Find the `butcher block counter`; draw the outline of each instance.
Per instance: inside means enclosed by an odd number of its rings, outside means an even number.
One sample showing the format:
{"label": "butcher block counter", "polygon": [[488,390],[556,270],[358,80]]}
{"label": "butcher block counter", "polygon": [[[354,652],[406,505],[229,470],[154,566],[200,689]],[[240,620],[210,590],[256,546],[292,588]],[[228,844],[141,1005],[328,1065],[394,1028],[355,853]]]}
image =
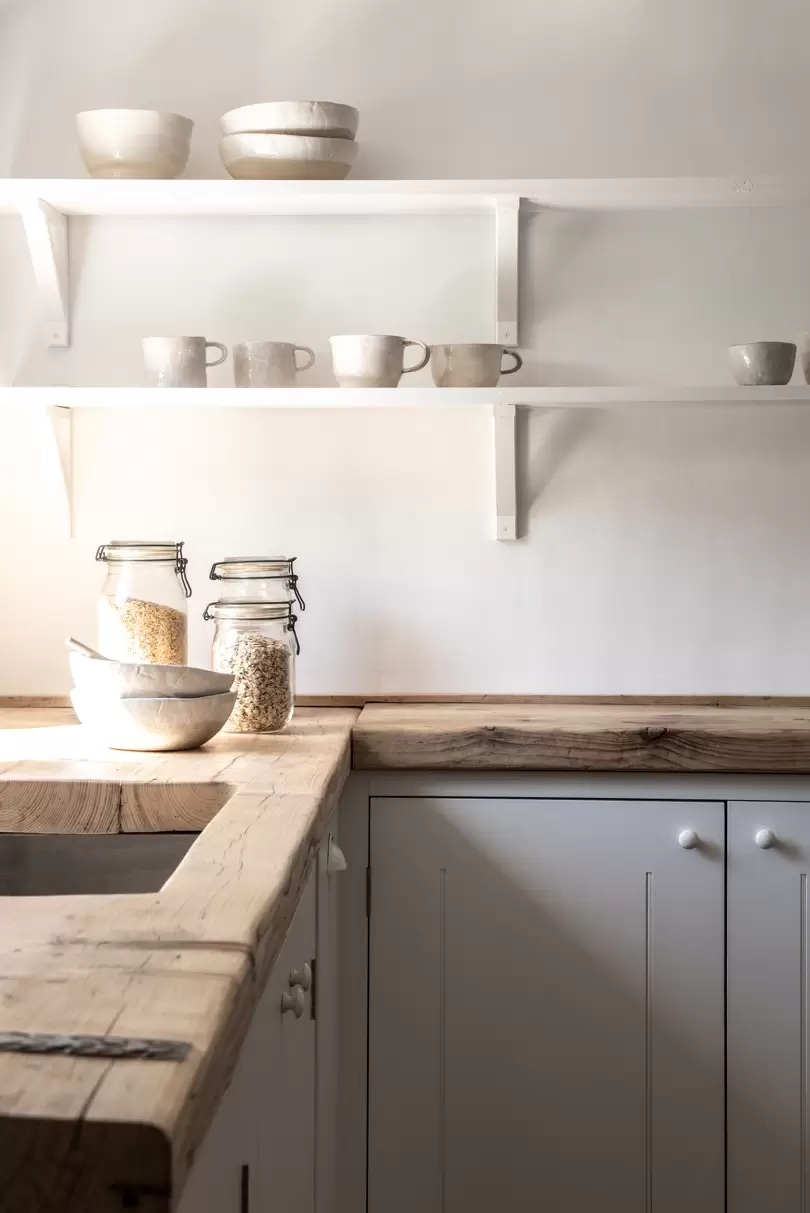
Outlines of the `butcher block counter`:
{"label": "butcher block counter", "polygon": [[221,735],[201,751],[160,756],[110,751],[94,747],[67,708],[0,709],[0,833],[100,834],[202,831],[159,893],[0,898],[0,1032],[95,1034],[188,1041],[192,1051],[181,1063],[0,1054],[0,1213],[102,1213],[122,1207],[122,1185],[157,1196],[180,1191],[231,1072],[266,979],[294,914],[314,853],[353,764],[360,769],[492,770],[810,773],[810,703],[794,699],[723,702],[396,703],[299,709],[290,728],[278,736]]}
{"label": "butcher block counter", "polygon": [[349,771],[350,733],[357,710],[301,710],[283,736],[221,735],[201,751],[157,756],[108,751],[91,746],[69,710],[1,711],[0,716],[0,831],[115,833],[119,831],[203,830],[163,889],[154,895],[0,898],[0,1032],[104,1034],[189,1041],[192,1050],[183,1062],[84,1059],[0,1053],[0,1210],[4,1213],[101,1213],[124,1207],[122,1184],[156,1195],[179,1190],[229,1077],[263,985],[292,919],[310,862]]}

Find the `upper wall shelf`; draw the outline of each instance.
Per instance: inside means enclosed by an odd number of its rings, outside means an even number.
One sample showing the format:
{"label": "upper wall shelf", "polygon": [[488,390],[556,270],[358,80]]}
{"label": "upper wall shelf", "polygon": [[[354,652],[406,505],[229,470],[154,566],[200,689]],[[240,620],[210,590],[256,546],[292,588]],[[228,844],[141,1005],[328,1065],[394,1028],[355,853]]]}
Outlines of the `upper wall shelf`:
{"label": "upper wall shelf", "polygon": [[70,299],[68,242],[70,216],[419,215],[485,214],[494,216],[496,274],[495,341],[510,347],[518,344],[518,266],[520,210],[536,211],[548,208],[602,210],[649,210],[810,205],[810,177],[772,178],[650,178],[390,181],[356,180],[333,182],[194,180],[0,179],[0,214],[19,214],[22,218],[45,321],[45,340],[52,348],[69,345]]}
{"label": "upper wall shelf", "polygon": [[38,199],[64,215],[126,216],[149,215],[225,215],[386,214],[492,214],[502,199],[521,200],[525,209],[656,210],[691,208],[810,206],[810,177],[720,178],[613,178],[391,181],[373,180],[319,181],[242,181],[202,179],[157,180],[29,179],[0,179],[0,213],[20,213]]}
{"label": "upper wall shelf", "polygon": [[301,388],[281,389],[196,388],[159,390],[141,387],[84,388],[48,387],[0,387],[0,409],[44,410],[52,429],[54,452],[67,506],[69,533],[73,534],[72,419],[74,408],[183,410],[210,409],[363,409],[388,411],[392,409],[449,409],[483,405],[491,408],[494,440],[496,539],[511,540],[517,539],[516,414],[518,408],[591,409],[652,409],[727,406],[745,410],[780,405],[810,407],[810,386],[743,388],[734,386],[690,387],[669,386],[523,387],[446,389],[431,387],[380,389]]}

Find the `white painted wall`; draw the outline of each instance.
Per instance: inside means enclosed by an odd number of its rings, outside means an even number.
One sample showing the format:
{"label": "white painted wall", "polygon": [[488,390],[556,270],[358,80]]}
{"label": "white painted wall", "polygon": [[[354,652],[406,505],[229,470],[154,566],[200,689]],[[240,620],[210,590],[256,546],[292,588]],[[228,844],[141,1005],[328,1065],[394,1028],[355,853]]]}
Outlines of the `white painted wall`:
{"label": "white painted wall", "polygon": [[[481,413],[164,413],[81,412],[76,423],[76,539],[63,538],[57,486],[44,452],[42,419],[0,417],[0,694],[60,692],[69,684],[60,640],[68,631],[93,640],[97,543],[115,537],[185,538],[192,564],[192,658],[205,662],[210,630],[201,620],[212,559],[239,553],[297,553],[309,607],[301,626],[300,689],[307,692],[807,692],[810,676],[805,605],[810,599],[806,533],[810,499],[810,417],[792,410],[533,416],[522,424],[521,489],[526,537],[513,546],[494,544],[490,421]],[[789,172],[801,158],[810,90],[810,10],[796,0],[687,0],[667,5],[631,0],[505,0],[496,8],[479,0],[197,3],[186,0],[7,0],[0,8],[0,173],[80,175],[71,122],[77,108],[116,104],[170,107],[197,119],[190,175],[223,176],[216,152],[216,117],[229,106],[274,96],[326,96],[361,108],[359,176],[497,176]],[[493,262],[489,221],[474,218],[74,221],[74,341],[69,352],[41,348],[33,290],[17,220],[0,219],[0,382],[138,384],[140,335],[186,331],[224,340],[269,336],[314,345],[320,360],[305,382],[328,383],[327,337],[339,331],[391,331],[431,341],[491,339]],[[523,268],[522,383],[727,382],[725,347],[731,340],[797,336],[810,327],[810,213],[737,212],[644,216],[547,215],[526,221]],[[229,362],[209,382],[230,383]]]}

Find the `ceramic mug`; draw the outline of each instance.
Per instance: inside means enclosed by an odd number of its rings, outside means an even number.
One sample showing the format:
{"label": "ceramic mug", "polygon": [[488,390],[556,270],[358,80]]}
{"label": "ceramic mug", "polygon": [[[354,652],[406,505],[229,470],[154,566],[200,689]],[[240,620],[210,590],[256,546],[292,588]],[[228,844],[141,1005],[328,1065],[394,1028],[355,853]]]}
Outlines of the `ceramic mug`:
{"label": "ceramic mug", "polygon": [[[234,380],[237,387],[253,388],[294,386],[297,372],[307,370],[314,364],[316,354],[308,347],[301,347],[291,343],[271,341],[254,341],[235,344],[232,348],[234,367]],[[295,360],[297,351],[306,355],[307,359],[300,367]]]}
{"label": "ceramic mug", "polygon": [[[219,342],[207,341],[203,336],[182,336],[178,337],[147,337],[142,340],[147,386],[161,388],[190,387],[207,387],[206,369],[221,364],[227,357],[227,347]],[[206,351],[210,346],[221,351],[221,356],[210,362],[206,362]]]}
{"label": "ceramic mug", "polygon": [[[425,343],[390,335],[340,335],[330,337],[334,375],[340,387],[397,387],[403,373],[409,373],[424,368],[430,357],[430,350]],[[412,345],[420,347],[424,355],[414,366],[403,366],[405,348]]]}
{"label": "ceramic mug", "polygon": [[[501,374],[513,374],[522,367],[522,359],[517,352],[497,344],[481,343],[455,343],[431,346],[431,369],[435,384],[440,387],[496,387]],[[514,365],[503,370],[502,363],[504,355],[514,358]]]}

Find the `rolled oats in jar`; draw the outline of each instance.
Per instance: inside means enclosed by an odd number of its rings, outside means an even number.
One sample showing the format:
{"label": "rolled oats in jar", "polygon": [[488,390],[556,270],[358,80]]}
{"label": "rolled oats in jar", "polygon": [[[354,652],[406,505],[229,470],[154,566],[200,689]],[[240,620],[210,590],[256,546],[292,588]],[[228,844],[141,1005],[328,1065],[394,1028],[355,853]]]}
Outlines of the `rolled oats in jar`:
{"label": "rolled oats in jar", "polygon": [[221,600],[206,607],[204,618],[216,621],[212,647],[212,669],[233,675],[237,701],[224,730],[232,732],[273,732],[284,728],[292,718],[294,709],[295,657],[299,649],[295,628],[296,618],[289,603]]}
{"label": "rolled oats in jar", "polygon": [[107,563],[107,574],[98,602],[98,648],[103,655],[114,660],[154,664],[187,665],[187,599],[192,592],[186,574],[187,561],[183,554],[183,542],[114,541],[98,548],[96,559]]}

